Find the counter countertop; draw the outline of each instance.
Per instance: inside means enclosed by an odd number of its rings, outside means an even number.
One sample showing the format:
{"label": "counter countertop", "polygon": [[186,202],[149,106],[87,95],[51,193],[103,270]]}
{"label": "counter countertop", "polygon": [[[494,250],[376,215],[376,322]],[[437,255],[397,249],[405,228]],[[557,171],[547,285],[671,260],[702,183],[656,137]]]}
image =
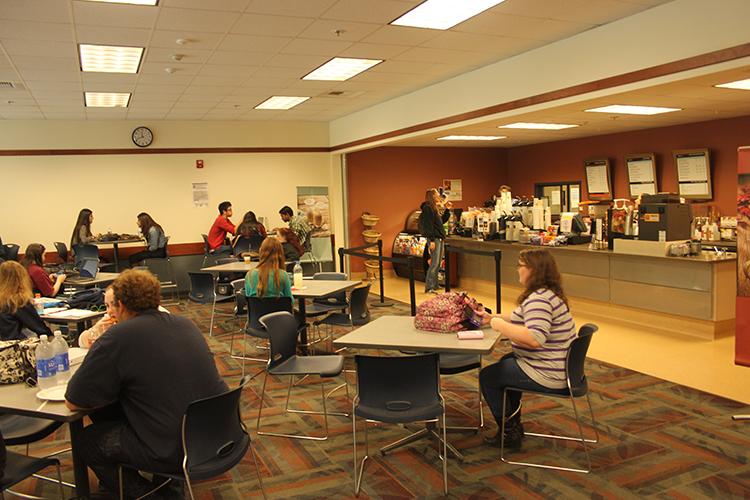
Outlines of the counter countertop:
{"label": "counter countertop", "polygon": [[[580,245],[544,246],[552,251],[583,252],[588,252],[605,255],[617,255],[639,257],[647,259],[663,259],[674,260],[684,262],[707,263],[718,263],[723,262],[736,261],[737,257],[736,253],[725,253],[719,256],[714,252],[708,251],[703,251],[701,255],[681,257],[669,256],[648,256],[608,250],[593,250],[589,249],[587,244]],[[509,242],[501,240],[491,240],[487,241],[457,236],[449,236],[446,240],[447,243],[452,243],[462,245],[473,242],[479,246],[484,246],[499,247],[510,246],[524,248],[531,247],[534,245],[523,244],[516,242]]]}

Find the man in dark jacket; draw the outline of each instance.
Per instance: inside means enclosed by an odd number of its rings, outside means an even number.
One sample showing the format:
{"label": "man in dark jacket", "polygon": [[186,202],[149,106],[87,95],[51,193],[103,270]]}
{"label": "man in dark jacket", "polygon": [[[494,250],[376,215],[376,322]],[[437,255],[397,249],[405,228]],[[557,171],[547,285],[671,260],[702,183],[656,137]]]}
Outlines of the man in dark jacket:
{"label": "man in dark jacket", "polygon": [[[431,189],[426,192],[425,199],[420,208],[421,212],[418,221],[418,228],[422,236],[427,239],[423,255],[423,264],[425,268],[425,293],[437,293],[438,285],[438,273],[443,255],[443,249],[445,234],[444,224],[450,217],[451,202],[446,202],[443,207],[441,194],[435,189]],[[428,259],[432,259],[428,267]]]}

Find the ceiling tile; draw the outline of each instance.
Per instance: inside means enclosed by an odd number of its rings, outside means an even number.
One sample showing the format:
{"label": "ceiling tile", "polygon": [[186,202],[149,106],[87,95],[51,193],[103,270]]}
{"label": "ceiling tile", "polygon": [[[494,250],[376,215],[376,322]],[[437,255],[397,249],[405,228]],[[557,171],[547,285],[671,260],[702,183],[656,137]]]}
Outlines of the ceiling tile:
{"label": "ceiling tile", "polygon": [[408,48],[402,45],[373,44],[371,43],[355,43],[339,54],[340,57],[350,57],[359,58],[380,59],[387,60],[405,52]]}
{"label": "ceiling tile", "polygon": [[72,23],[50,23],[0,19],[0,39],[13,39],[32,40],[55,41],[70,42],[74,41],[73,34]]}
{"label": "ceiling tile", "polygon": [[218,46],[218,50],[227,51],[242,51],[275,53],[279,51],[294,39],[290,37],[258,36],[247,35],[228,34]]}
{"label": "ceiling tile", "polygon": [[137,111],[129,110],[127,117],[128,120],[163,120],[167,114],[167,111],[150,110]]}
{"label": "ceiling tile", "polygon": [[146,47],[148,45],[152,30],[144,28],[132,28],[110,27],[86,25],[76,25],[76,38],[79,43],[109,45]]}
{"label": "ceiling tile", "polygon": [[87,107],[85,110],[87,118],[94,120],[124,120],[127,115],[127,108],[97,108]]}
{"label": "ceiling tile", "polygon": [[157,22],[157,28],[161,30],[193,30],[201,32],[218,33],[225,33],[241,15],[234,12],[221,12],[206,10],[200,10],[169,8],[163,7]]}
{"label": "ceiling tile", "polygon": [[273,53],[251,52],[229,51],[216,51],[210,58],[208,62],[212,65],[219,65],[256,66],[260,66],[268,62],[274,55]]}
{"label": "ceiling tile", "polygon": [[19,20],[46,22],[68,22],[70,19],[67,2],[56,0],[4,0],[0,2],[0,19]]}
{"label": "ceiling tile", "polygon": [[64,70],[72,70],[77,71],[79,68],[77,60],[70,58],[41,57],[29,56],[19,56],[14,58],[15,65],[18,70],[31,69],[38,67],[42,67],[46,69],[53,70],[59,69]]}
{"label": "ceiling tile", "polygon": [[435,30],[424,29],[409,27],[386,25],[364,38],[362,41],[367,43],[384,44],[404,45],[411,46],[421,44],[439,35],[441,31]]}
{"label": "ceiling tile", "polygon": [[237,77],[233,76],[211,75],[199,75],[194,78],[192,83],[195,85],[203,85],[208,86],[212,85],[219,86],[226,86],[236,88],[237,84]]}
{"label": "ceiling tile", "polygon": [[199,74],[201,76],[211,76],[229,78],[237,77],[241,79],[249,77],[258,70],[257,66],[222,65],[207,64],[200,69]]}
{"label": "ceiling tile", "polygon": [[316,40],[296,38],[283,48],[280,53],[289,54],[312,55],[335,56],[352,45],[350,41],[328,40]]}
{"label": "ceiling tile", "polygon": [[253,13],[292,16],[313,17],[319,17],[338,0],[254,0],[246,7],[246,12]]}
{"label": "ceiling tile", "polygon": [[[201,50],[187,49],[177,46],[173,49],[167,48],[153,48],[147,49],[145,56],[145,62],[152,63],[187,64],[205,64],[214,52],[209,50]],[[179,61],[173,61],[173,55],[181,55],[184,57]]]}
{"label": "ceiling tile", "polygon": [[313,19],[301,17],[275,16],[255,14],[244,14],[232,28],[230,32],[236,34],[264,35],[269,36],[292,37],[299,35],[304,30],[312,23]]}
{"label": "ceiling tile", "polygon": [[[223,35],[216,33],[209,33],[202,30],[183,30],[177,31],[156,29],[154,32],[150,44],[151,48],[156,47],[171,49],[176,51],[197,50],[213,50],[221,40]],[[187,41],[183,46],[175,42],[179,39]]]}
{"label": "ceiling tile", "polygon": [[77,58],[77,47],[75,43],[69,42],[41,41],[34,41],[14,39],[2,40],[2,45],[5,49],[10,57],[21,56],[36,56]]}
{"label": "ceiling tile", "polygon": [[23,80],[43,80],[57,82],[80,82],[80,70],[77,68],[69,70],[51,70],[44,68],[34,68],[32,69],[25,69],[19,71]]}
{"label": "ceiling tile", "polygon": [[56,92],[61,91],[82,91],[82,87],[80,82],[63,82],[51,80],[44,81],[26,80],[25,84],[28,89],[36,93],[38,91],[52,91]]}
{"label": "ceiling tile", "polygon": [[331,58],[326,56],[304,55],[279,54],[272,57],[266,64],[267,66],[274,67],[297,68],[301,73],[297,75],[300,78],[306,74],[329,60]]}
{"label": "ceiling tile", "polygon": [[73,1],[73,6],[74,20],[78,24],[135,28],[152,28],[160,10],[151,6],[128,5],[83,1]]}
{"label": "ceiling tile", "polygon": [[[191,83],[195,75],[193,74],[185,74],[188,72],[182,68],[178,68],[174,74],[168,74],[162,70],[154,73],[150,73],[143,72],[138,79],[138,85],[146,84],[161,85],[171,85],[186,86]],[[198,73],[196,69],[194,73]]]}
{"label": "ceiling tile", "polygon": [[140,95],[147,94],[181,95],[184,91],[186,87],[185,85],[157,85],[138,82],[136,90]]}
{"label": "ceiling tile", "polygon": [[208,2],[205,0],[161,0],[160,4],[164,7],[173,7],[191,9],[207,9],[223,11],[242,12],[252,0],[211,0]]}
{"label": "ceiling tile", "polygon": [[318,19],[311,24],[299,35],[302,38],[332,40],[361,41],[360,40],[379,29],[382,25],[373,23],[362,23],[349,21],[333,20],[322,20]]}
{"label": "ceiling tile", "polygon": [[372,22],[386,24],[391,22],[410,10],[420,2],[410,2],[391,0],[381,0],[374,2],[367,0],[339,0],[334,6],[329,9],[320,17],[324,19],[334,19],[352,21]]}
{"label": "ceiling tile", "polygon": [[[139,74],[141,75],[141,80],[146,75],[159,75],[164,79],[186,77],[197,75],[202,65],[198,64],[185,64],[173,62],[147,62],[142,64]],[[171,75],[165,71],[166,68],[170,68],[174,71]]]}

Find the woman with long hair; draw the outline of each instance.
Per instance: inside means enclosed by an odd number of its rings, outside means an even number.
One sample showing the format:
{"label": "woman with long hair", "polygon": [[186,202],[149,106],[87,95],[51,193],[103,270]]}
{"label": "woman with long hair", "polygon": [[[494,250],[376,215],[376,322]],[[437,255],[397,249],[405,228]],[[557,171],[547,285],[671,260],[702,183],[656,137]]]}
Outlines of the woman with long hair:
{"label": "woman with long hair", "polygon": [[258,221],[256,216],[253,211],[249,211],[244,214],[242,222],[237,227],[236,234],[236,238],[241,236],[247,238],[259,234],[265,238],[267,234],[265,227]]}
{"label": "woman with long hair", "polygon": [[275,238],[266,238],[259,249],[259,265],[247,273],[245,280],[245,294],[249,297],[288,297],[293,298],[291,290],[291,281],[285,269],[285,261],[281,243]]}
{"label": "woman with long hair", "polygon": [[82,244],[87,244],[94,240],[94,237],[91,230],[91,224],[93,221],[93,212],[89,209],[85,208],[80,210],[71,238],[70,243],[71,250],[75,253],[75,246]]}
{"label": "woman with long hair", "polygon": [[43,268],[43,261],[46,248],[41,244],[33,243],[28,245],[24,253],[21,263],[26,269],[32,282],[34,293],[39,293],[45,297],[54,297],[59,293],[66,278],[66,274],[48,274]]}
{"label": "woman with long hair", "polygon": [[446,235],[444,227],[450,216],[449,208],[451,207],[451,202],[447,202],[443,207],[441,194],[434,188],[426,191],[424,202],[420,206],[421,211],[418,221],[419,232],[427,241],[423,255],[423,260],[426,264],[428,253],[430,261],[425,274],[425,293],[437,293],[438,287],[438,274],[443,256],[444,242]]}
{"label": "woman with long hair", "polygon": [[519,281],[524,288],[517,301],[518,306],[512,313],[493,316],[484,313],[484,321],[511,341],[512,351],[501,358],[499,362],[485,367],[480,374],[480,384],[485,400],[490,408],[498,426],[497,434],[484,438],[490,444],[499,446],[502,435],[500,430],[505,418],[505,447],[520,448],[524,433],[521,421],[521,392],[508,390],[504,415],[502,411],[502,395],[506,387],[537,389],[562,389],[567,387],[565,375],[565,361],[570,345],[577,335],[574,321],[570,313],[567,299],[562,288],[561,277],[554,259],[547,249],[536,248],[524,250],[520,253],[517,265]]}
{"label": "woman with long hair", "polygon": [[166,236],[161,226],[153,220],[153,219],[148,213],[142,212],[137,215],[137,223],[143,236],[147,243],[147,247],[145,251],[138,252],[129,256],[129,260],[131,267],[147,258],[166,258]]}
{"label": "woman with long hair", "polygon": [[52,333],[36,312],[32,300],[32,284],[26,269],[20,264],[14,261],[8,261],[0,264],[0,340],[22,340],[34,334],[42,334],[51,335]]}
{"label": "woman with long hair", "polygon": [[279,228],[277,231],[277,238],[282,246],[285,259],[288,262],[293,262],[298,261],[305,252],[295,232],[288,228]]}

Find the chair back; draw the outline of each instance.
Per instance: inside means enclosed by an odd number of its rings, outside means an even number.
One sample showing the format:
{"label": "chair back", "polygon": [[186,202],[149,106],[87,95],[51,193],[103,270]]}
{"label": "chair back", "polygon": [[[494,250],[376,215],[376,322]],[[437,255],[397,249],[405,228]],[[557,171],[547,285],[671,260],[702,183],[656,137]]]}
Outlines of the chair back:
{"label": "chair back", "polygon": [[11,261],[17,261],[19,252],[20,246],[16,244],[4,244],[3,246],[5,250],[5,260]]}
{"label": "chair back", "polygon": [[192,301],[204,304],[213,302],[215,298],[215,291],[214,286],[215,280],[213,274],[206,272],[193,272],[189,271],[188,274],[190,281],[190,291],[188,297]]}
{"label": "chair back", "polygon": [[[346,293],[345,291],[325,297],[313,299],[313,303],[325,305],[331,305],[335,306],[339,305],[343,308],[347,306]],[[345,281],[348,277],[346,273],[332,272],[316,272],[311,279],[315,280],[338,280]]]}
{"label": "chair back", "polygon": [[251,251],[251,238],[242,236],[240,236],[235,243],[233,247],[233,255],[239,255],[243,253]]}
{"label": "chair back", "polygon": [[587,323],[580,327],[578,335],[571,344],[567,355],[566,364],[566,370],[568,381],[570,388],[574,393],[579,392],[574,389],[586,390],[586,380],[584,370],[584,366],[587,353],[591,340],[593,334],[598,330],[598,326],[590,323]]}
{"label": "chair back", "polygon": [[200,480],[216,476],[232,468],[242,460],[250,444],[250,438],[242,422],[240,411],[240,403],[241,391],[251,378],[247,376],[242,379],[238,387],[218,395],[194,401],[188,405],[183,420],[182,429],[183,449],[185,456],[185,468],[191,480]]}
{"label": "chair back", "polygon": [[168,259],[169,259],[168,247],[169,245],[170,236],[165,236],[164,257]]}
{"label": "chair back", "polygon": [[79,244],[75,246],[75,261],[76,267],[80,267],[81,261],[86,258],[92,258],[99,259],[99,250],[97,246],[92,244]]}
{"label": "chair back", "polygon": [[283,311],[291,313],[294,309],[291,297],[247,297],[248,311],[248,327],[258,330],[263,330],[264,328],[260,320],[264,316],[270,313]]}
{"label": "chair back", "polygon": [[440,401],[439,356],[436,352],[422,355],[391,357],[355,355],[359,404],[368,407],[408,411],[408,409],[430,405]]}
{"label": "chair back", "polygon": [[219,265],[238,262],[238,258],[236,257],[227,257],[223,258],[220,258],[216,259],[216,264]]}
{"label": "chair back", "polygon": [[67,246],[64,242],[54,242],[54,246],[59,257],[63,263],[68,262],[69,254]]}
{"label": "chair back", "polygon": [[208,236],[205,234],[201,234],[202,240],[203,238],[204,248],[204,256],[208,256],[211,254],[210,247],[208,240]]}
{"label": "chair back", "polygon": [[244,278],[240,279],[232,280],[231,284],[233,288],[236,303],[235,316],[241,316],[247,314],[248,303],[245,294],[245,282]]}
{"label": "chair back", "polygon": [[250,244],[250,251],[259,252],[260,247],[263,242],[265,238],[261,233],[256,233],[249,236]]}
{"label": "chair back", "polygon": [[353,326],[360,326],[370,322],[370,313],[367,301],[371,287],[371,283],[368,283],[366,286],[353,289],[350,296],[350,309],[351,321]]}
{"label": "chair back", "polygon": [[296,355],[297,340],[298,332],[298,324],[296,319],[292,313],[285,311],[281,311],[264,315],[260,318],[260,322],[269,334],[270,352],[268,366],[269,370],[281,364]]}

